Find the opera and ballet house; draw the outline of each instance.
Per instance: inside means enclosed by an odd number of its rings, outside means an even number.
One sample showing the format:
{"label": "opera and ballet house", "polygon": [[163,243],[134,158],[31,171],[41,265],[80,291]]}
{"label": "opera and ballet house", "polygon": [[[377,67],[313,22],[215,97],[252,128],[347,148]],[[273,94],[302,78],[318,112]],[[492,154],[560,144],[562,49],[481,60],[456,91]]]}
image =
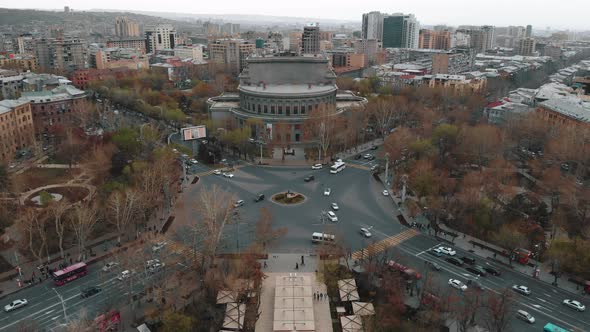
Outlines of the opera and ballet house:
{"label": "opera and ballet house", "polygon": [[209,115],[212,120],[221,122],[234,118],[240,127],[245,126],[247,120],[253,118],[259,119],[264,125],[266,133],[256,133],[256,137],[268,137],[273,135],[273,125],[280,123],[288,128],[281,130],[285,136],[281,140],[294,143],[303,141],[303,123],[314,109],[321,107],[329,107],[335,109],[337,115],[345,112],[352,107],[360,106],[366,103],[366,99],[355,95],[348,91],[339,91],[336,82],[336,76],[329,64],[327,58],[321,55],[306,55],[277,54],[262,56],[252,56],[246,60],[247,65],[239,77],[238,93],[226,93],[208,100]]}

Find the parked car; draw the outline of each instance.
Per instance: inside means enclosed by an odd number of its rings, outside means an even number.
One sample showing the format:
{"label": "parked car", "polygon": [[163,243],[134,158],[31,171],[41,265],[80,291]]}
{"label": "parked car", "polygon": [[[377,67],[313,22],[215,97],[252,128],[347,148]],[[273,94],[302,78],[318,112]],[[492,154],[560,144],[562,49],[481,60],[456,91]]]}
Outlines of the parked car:
{"label": "parked car", "polygon": [[372,157],[372,155],[368,153],[363,156],[364,159],[368,159]]}
{"label": "parked car", "polygon": [[370,231],[368,229],[363,227],[364,228],[360,228],[359,233],[360,231],[360,234],[367,238],[370,238],[372,235]]}
{"label": "parked car", "polygon": [[354,159],[358,160],[364,157],[360,154],[357,154]]}
{"label": "parked car", "polygon": [[435,256],[439,257],[443,256],[443,255],[442,251],[438,248],[434,248],[429,251],[429,253],[430,253]]}
{"label": "parked car", "polygon": [[466,284],[470,287],[477,290],[483,290],[483,286],[480,284],[478,280],[469,279]]}
{"label": "parked car", "polygon": [[331,206],[332,209],[336,211],[339,210],[339,207],[337,203],[332,203]]}
{"label": "parked car", "polygon": [[160,262],[152,264],[148,267],[148,271],[151,273],[154,273],[164,268],[165,264],[166,263],[158,263]]}
{"label": "parked car", "polygon": [[189,160],[190,163],[194,165],[198,164],[198,161],[196,159],[192,158]]}
{"label": "parked car", "polygon": [[152,250],[153,252],[157,252],[161,250],[161,249],[167,245],[167,242],[165,241],[160,241],[152,246]]}
{"label": "parked car", "polygon": [[437,271],[440,271],[441,270],[441,266],[434,262],[428,262],[427,264],[433,269]]}
{"label": "parked car", "polygon": [[576,300],[565,299],[564,301],[563,299],[563,304],[567,306],[580,312],[586,311],[585,310],[585,305],[584,305],[580,302]]}
{"label": "parked car", "polygon": [[220,169],[217,169],[213,171],[213,174],[216,175],[221,175],[222,173]]}
{"label": "parked car", "polygon": [[328,211],[327,213],[328,219],[332,222],[336,222],[338,221],[338,217],[336,215],[333,211]]}
{"label": "parked car", "polygon": [[497,269],[493,267],[489,266],[485,266],[484,269],[487,272],[492,275],[496,276],[500,276],[501,274],[501,272]]}
{"label": "parked car", "polygon": [[227,178],[233,178],[234,176],[234,174],[232,173],[223,173],[223,176]]}
{"label": "parked car", "polygon": [[325,188],[324,191],[324,196],[330,196],[331,192],[331,189],[329,188]]}
{"label": "parked car", "polygon": [[468,287],[462,282],[460,280],[454,279],[449,279],[448,284],[452,287],[460,290],[463,291],[467,290]]}
{"label": "parked car", "polygon": [[29,303],[28,302],[26,299],[18,299],[13,301],[9,304],[4,306],[4,310],[5,312],[9,312],[25,306]]}
{"label": "parked car", "polygon": [[312,166],[312,170],[317,170],[322,169],[323,165],[322,167],[322,164],[315,164]]}
{"label": "parked car", "polygon": [[234,204],[234,208],[236,208],[240,207],[244,205],[244,200],[237,200]]}
{"label": "parked car", "polygon": [[474,265],[476,262],[475,258],[467,256],[463,256],[462,258],[461,256],[461,260],[465,263],[470,265]]}
{"label": "parked car", "polygon": [[450,263],[457,266],[463,266],[463,262],[460,260],[454,257],[449,257],[445,259],[445,260]]}
{"label": "parked car", "polygon": [[439,247],[439,248],[443,253],[448,255],[450,256],[454,256],[456,255],[456,251],[449,247]]}
{"label": "parked car", "polygon": [[316,178],[312,175],[309,175],[305,177],[304,180],[305,182],[309,182],[315,179]]}
{"label": "parked car", "polygon": [[382,194],[384,195],[382,196],[389,196],[389,191],[387,190],[383,190]]}
{"label": "parked car", "polygon": [[527,287],[522,285],[513,285],[512,288],[515,291],[519,293],[527,296],[531,294],[531,290]]}
{"label": "parked car", "polygon": [[371,156],[366,159],[370,161],[371,161],[375,159],[376,157],[372,155]]}
{"label": "parked car", "polygon": [[82,298],[86,298],[94,295],[102,291],[102,290],[100,287],[96,286],[92,286],[87,288],[86,288],[81,291],[81,296]]}
{"label": "parked car", "polygon": [[377,150],[378,148],[378,146],[376,145],[374,146],[373,147],[372,145],[371,150]]}
{"label": "parked car", "polygon": [[122,271],[118,278],[117,279],[121,281],[122,281],[131,277],[136,272],[133,270],[124,270],[126,271]]}
{"label": "parked car", "polygon": [[518,310],[516,314],[516,317],[529,323],[532,324],[535,322],[535,318],[527,312],[523,310]]}
{"label": "parked car", "polygon": [[112,261],[105,264],[102,269],[103,272],[107,272],[114,268],[115,267],[119,265],[117,262]]}
{"label": "parked car", "polygon": [[264,200],[265,199],[265,195],[263,194],[258,194],[254,200],[255,202],[259,202]]}

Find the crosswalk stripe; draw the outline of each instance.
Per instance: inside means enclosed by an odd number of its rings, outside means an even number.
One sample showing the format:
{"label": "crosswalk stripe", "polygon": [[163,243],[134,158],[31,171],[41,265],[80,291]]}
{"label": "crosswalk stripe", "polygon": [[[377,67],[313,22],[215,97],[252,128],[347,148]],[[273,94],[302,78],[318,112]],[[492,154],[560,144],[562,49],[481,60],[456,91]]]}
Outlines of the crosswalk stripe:
{"label": "crosswalk stripe", "polygon": [[370,168],[365,166],[351,163],[348,163],[347,167],[348,166],[364,170],[369,170]]}
{"label": "crosswalk stripe", "polygon": [[377,242],[370,244],[366,249],[358,251],[352,253],[352,258],[356,260],[361,258],[369,253],[373,254],[381,252],[387,249],[398,245],[402,242],[411,238],[419,234],[419,232],[413,229],[409,229],[396,235],[387,238]]}
{"label": "crosswalk stripe", "polygon": [[[201,177],[213,174],[213,172],[216,170],[212,169],[210,170],[197,173],[195,173],[196,176]],[[241,165],[234,166],[233,169],[236,170],[246,166],[250,166],[247,164],[239,164]]]}

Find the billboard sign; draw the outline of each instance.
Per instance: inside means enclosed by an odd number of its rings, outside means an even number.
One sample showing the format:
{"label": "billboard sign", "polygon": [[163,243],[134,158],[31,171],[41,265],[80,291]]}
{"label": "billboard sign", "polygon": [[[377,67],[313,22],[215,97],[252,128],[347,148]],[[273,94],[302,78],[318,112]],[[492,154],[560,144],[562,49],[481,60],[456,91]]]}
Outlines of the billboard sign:
{"label": "billboard sign", "polygon": [[201,126],[197,126],[182,128],[181,130],[182,134],[182,138],[184,141],[188,141],[202,138],[206,137],[206,126],[202,125]]}

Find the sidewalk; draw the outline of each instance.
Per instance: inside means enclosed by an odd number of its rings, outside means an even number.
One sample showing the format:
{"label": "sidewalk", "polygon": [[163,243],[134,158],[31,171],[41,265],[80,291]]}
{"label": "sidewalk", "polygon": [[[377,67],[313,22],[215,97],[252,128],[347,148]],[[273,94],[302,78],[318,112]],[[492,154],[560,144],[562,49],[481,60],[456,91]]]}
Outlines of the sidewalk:
{"label": "sidewalk", "polygon": [[[552,269],[550,264],[543,264],[530,258],[528,265],[524,265],[514,261],[510,266],[509,258],[499,253],[506,252],[506,250],[495,245],[454,230],[440,222],[439,226],[445,233],[439,233],[437,238],[450,243],[454,246],[470,252],[476,255],[531,277],[533,277],[536,267],[540,270],[537,279],[546,282],[548,287],[557,287],[575,294],[584,294],[583,287],[569,281],[569,275],[563,274],[557,280],[557,286],[553,285],[555,278],[551,271]],[[414,218],[410,217],[406,207],[401,202],[401,198],[390,190],[390,197],[408,223],[410,228],[413,222],[418,224],[423,233],[434,236],[429,226],[430,224],[429,220],[420,213]],[[383,176],[381,173],[380,177],[383,181]],[[481,246],[476,245],[481,244]]]}

